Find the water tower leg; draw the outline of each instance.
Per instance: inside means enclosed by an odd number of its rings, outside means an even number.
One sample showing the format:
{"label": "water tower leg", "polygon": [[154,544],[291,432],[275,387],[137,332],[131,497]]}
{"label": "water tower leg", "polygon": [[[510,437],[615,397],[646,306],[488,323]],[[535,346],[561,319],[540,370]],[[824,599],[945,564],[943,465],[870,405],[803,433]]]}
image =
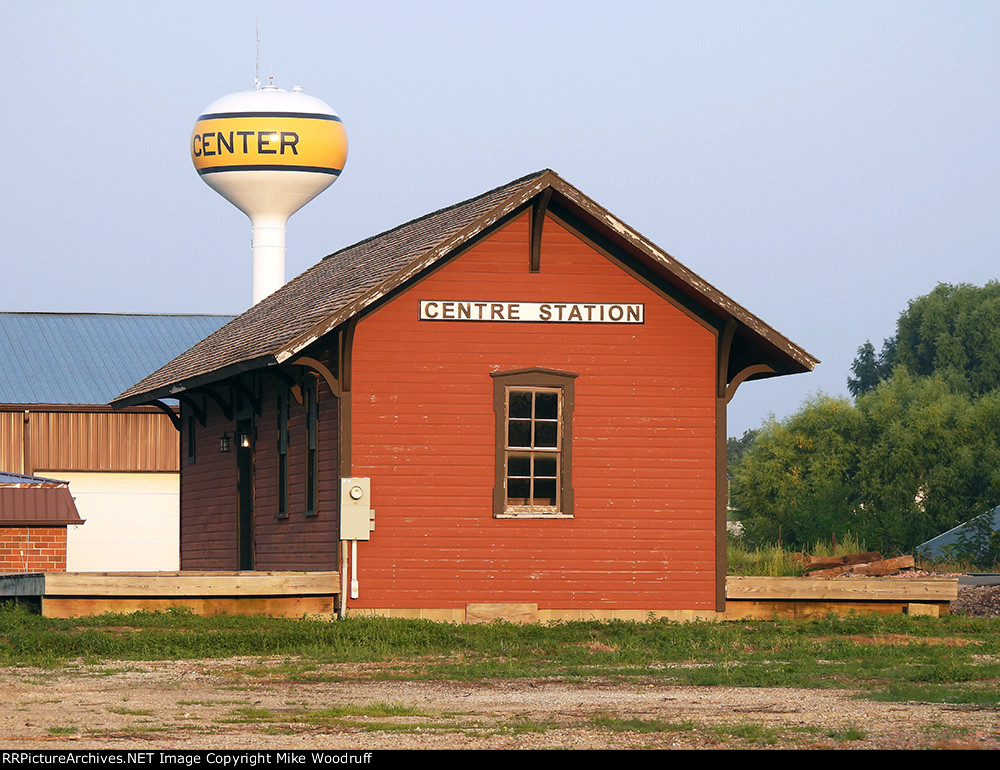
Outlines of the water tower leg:
{"label": "water tower leg", "polygon": [[285,220],[266,219],[252,222],[253,242],[253,281],[252,298],[254,305],[281,287],[285,281]]}

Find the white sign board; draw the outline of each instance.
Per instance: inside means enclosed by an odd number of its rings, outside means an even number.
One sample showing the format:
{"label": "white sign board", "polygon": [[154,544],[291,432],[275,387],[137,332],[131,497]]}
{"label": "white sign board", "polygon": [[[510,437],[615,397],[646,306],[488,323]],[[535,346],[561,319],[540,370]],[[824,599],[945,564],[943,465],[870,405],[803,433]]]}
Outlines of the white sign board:
{"label": "white sign board", "polygon": [[446,300],[421,300],[419,304],[419,320],[438,321],[477,321],[510,322],[639,324],[644,323],[644,303],[524,302],[501,302]]}

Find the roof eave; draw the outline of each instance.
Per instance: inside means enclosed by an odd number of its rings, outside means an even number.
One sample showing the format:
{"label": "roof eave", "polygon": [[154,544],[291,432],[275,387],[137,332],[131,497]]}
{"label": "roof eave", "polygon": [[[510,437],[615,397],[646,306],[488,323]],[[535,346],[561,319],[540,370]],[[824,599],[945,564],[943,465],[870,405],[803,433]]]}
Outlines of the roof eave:
{"label": "roof eave", "polygon": [[572,186],[554,175],[558,182],[557,191],[592,222],[611,235],[616,242],[630,253],[646,261],[672,283],[724,322],[731,318],[767,344],[779,357],[784,359],[790,373],[813,371],[819,360],[685,266],[657,245]]}
{"label": "roof eave", "polygon": [[413,261],[377,286],[361,295],[338,312],[328,317],[274,353],[275,360],[280,363],[292,357],[387,295],[467,244],[479,235],[519,210],[546,188],[562,181],[554,172],[547,170],[539,175],[534,182],[513,195],[490,211],[430,250],[419,259]]}
{"label": "roof eave", "polygon": [[444,239],[376,285],[360,293],[352,300],[295,337],[265,354],[144,391],[136,391],[143,383],[133,387],[110,403],[115,409],[144,404],[217,382],[244,372],[286,362],[326,335],[432,268],[438,263],[467,247],[480,236],[529,205],[534,198],[550,187],[553,192],[553,201],[608,238],[611,243],[644,264],[724,324],[733,318],[752,340],[751,347],[762,351],[762,357],[777,365],[774,375],[810,371],[819,363],[817,359],[734,301],[550,170],[524,178],[527,183],[461,229]]}
{"label": "roof eave", "polygon": [[177,398],[178,395],[225,380],[248,371],[258,370],[278,363],[272,355],[264,355],[229,365],[212,371],[163,386],[116,399],[109,403],[111,407],[118,410],[133,406],[148,404],[163,399]]}
{"label": "roof eave", "polygon": [[631,253],[641,257],[678,287],[725,322],[731,317],[762,340],[782,362],[784,370],[773,375],[813,371],[819,360],[740,305],[588,197],[550,170],[546,170],[531,184],[511,196],[501,204],[378,285],[275,352],[274,359],[280,363],[292,357],[427,269],[464,246],[488,229],[518,211],[549,187],[581,214],[610,235]]}

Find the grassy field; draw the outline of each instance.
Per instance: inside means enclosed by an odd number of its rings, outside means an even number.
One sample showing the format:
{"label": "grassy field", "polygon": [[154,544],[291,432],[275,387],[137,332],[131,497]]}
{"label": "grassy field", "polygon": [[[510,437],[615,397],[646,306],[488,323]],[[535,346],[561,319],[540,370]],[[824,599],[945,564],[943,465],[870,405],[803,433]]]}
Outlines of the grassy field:
{"label": "grassy field", "polygon": [[387,662],[376,676],[405,679],[474,680],[489,678],[549,677],[567,679],[598,677],[658,681],[666,684],[846,688],[859,691],[868,699],[970,704],[1000,707],[1000,618],[878,616],[789,621],[691,622],[572,622],[543,625],[463,625],[414,620],[355,618],[336,621],[233,617],[204,618],[183,612],[114,615],[68,620],[48,619],[9,605],[0,610],[0,667],[38,666],[56,669],[72,662],[168,660],[257,656],[262,669],[280,667],[282,676],[314,682],[323,663]]}

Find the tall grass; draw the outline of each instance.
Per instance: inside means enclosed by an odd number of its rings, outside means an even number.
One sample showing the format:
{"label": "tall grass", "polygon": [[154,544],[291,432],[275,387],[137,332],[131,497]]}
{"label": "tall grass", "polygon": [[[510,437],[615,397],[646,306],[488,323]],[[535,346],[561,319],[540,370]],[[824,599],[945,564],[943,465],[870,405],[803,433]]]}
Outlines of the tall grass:
{"label": "tall grass", "polygon": [[[807,557],[832,557],[867,552],[867,546],[850,533],[838,541],[818,541],[802,551],[793,551],[776,543],[763,546],[748,546],[740,537],[731,535],[728,540],[728,574],[740,576],[764,576],[775,577],[798,576],[805,574],[803,560]],[[929,572],[961,574],[983,572],[1000,573],[1000,562],[986,566],[955,557],[950,558],[930,559],[921,557],[918,552],[915,556],[915,568]]]}
{"label": "tall grass", "polygon": [[988,566],[965,559],[951,558],[930,559],[917,555],[915,558],[916,568],[932,572],[945,573],[973,574],[978,573],[1000,573],[1000,561]]}
{"label": "tall grass", "polygon": [[839,541],[818,541],[809,548],[802,551],[791,551],[777,544],[749,547],[737,537],[730,537],[728,544],[728,574],[744,576],[764,576],[775,577],[798,576],[805,574],[803,560],[807,557],[833,557],[866,552],[865,544],[852,535],[847,535]]}

